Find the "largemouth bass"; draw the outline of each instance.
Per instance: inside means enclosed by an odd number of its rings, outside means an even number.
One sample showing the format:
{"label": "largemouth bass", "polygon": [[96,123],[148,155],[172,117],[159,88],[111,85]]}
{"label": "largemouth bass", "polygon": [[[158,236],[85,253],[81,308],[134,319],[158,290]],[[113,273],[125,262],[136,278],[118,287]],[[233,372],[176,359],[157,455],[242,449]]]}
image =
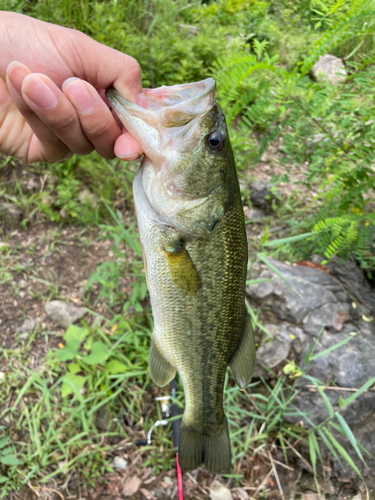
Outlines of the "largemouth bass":
{"label": "largemouth bass", "polygon": [[143,90],[147,108],[143,108],[122,98],[114,88],[108,89],[106,95],[125,127],[142,145],[145,155],[133,185],[134,199],[141,241],[144,253],[145,270],[155,324],[152,339],[149,364],[150,376],[157,385],[163,386],[172,380],[177,370],[182,380],[185,394],[185,410],[182,421],[179,446],[179,458],[181,469],[186,472],[203,465],[213,473],[230,473],[231,457],[228,423],[223,408],[223,392],[227,366],[240,387],[245,388],[251,380],[255,355],[253,330],[245,308],[244,295],[248,254],[243,212],[234,160],[224,116],[215,101],[215,81],[210,78],[197,83]]}

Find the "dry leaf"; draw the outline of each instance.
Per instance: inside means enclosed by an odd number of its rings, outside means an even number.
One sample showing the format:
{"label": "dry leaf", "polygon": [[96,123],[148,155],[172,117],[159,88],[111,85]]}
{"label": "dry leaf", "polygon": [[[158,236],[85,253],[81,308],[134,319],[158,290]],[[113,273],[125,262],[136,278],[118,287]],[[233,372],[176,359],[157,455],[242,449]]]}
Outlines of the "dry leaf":
{"label": "dry leaf", "polygon": [[338,312],[334,314],[333,321],[333,326],[337,331],[341,331],[342,328],[345,321],[347,321],[350,317],[349,313],[346,311],[338,311]]}
{"label": "dry leaf", "polygon": [[142,483],[142,481],[139,477],[135,476],[131,476],[133,477],[128,477],[125,482],[123,488],[123,495],[128,497],[134,495],[139,489]]}
{"label": "dry leaf", "polygon": [[155,496],[153,495],[147,490],[143,488],[141,488],[140,491],[147,500],[157,500]]}

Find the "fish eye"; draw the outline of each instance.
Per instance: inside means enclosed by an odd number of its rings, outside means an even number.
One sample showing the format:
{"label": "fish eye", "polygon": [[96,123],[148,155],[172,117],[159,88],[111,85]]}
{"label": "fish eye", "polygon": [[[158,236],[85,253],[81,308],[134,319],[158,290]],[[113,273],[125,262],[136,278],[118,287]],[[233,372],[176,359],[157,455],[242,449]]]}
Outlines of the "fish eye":
{"label": "fish eye", "polygon": [[210,148],[215,151],[219,151],[222,149],[224,142],[224,138],[221,134],[217,132],[213,132],[208,138],[207,142]]}

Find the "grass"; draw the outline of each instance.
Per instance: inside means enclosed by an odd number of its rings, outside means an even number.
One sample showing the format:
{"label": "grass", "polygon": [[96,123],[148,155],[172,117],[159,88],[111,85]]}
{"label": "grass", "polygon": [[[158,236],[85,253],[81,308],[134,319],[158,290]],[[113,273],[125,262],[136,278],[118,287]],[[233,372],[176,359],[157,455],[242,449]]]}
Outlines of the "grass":
{"label": "grass", "polygon": [[[140,468],[151,467],[154,475],[169,470],[173,465],[173,448],[169,429],[159,428],[154,432],[152,445],[137,449],[134,443],[137,438],[144,439],[151,425],[161,416],[154,397],[167,391],[155,387],[148,376],[148,359],[152,325],[151,311],[146,294],[138,237],[133,228],[126,228],[119,214],[110,210],[115,224],[101,225],[101,238],[110,238],[116,264],[109,268],[101,264],[88,281],[86,294],[96,282],[99,286],[98,295],[107,303],[107,318],[90,310],[87,323],[69,327],[55,348],[47,347],[55,334],[38,325],[31,336],[19,339],[17,349],[0,350],[2,373],[0,380],[0,421],[3,425],[0,446],[0,490],[2,499],[26,486],[40,494],[55,485],[78,481],[86,491],[99,486],[112,471],[113,456],[124,453],[133,461],[141,453]],[[249,451],[269,466],[277,474],[275,453],[280,452],[286,469],[292,457],[300,458],[302,444],[309,447],[311,456],[303,459],[314,476],[318,487],[328,449],[335,459],[347,463],[361,477],[356,464],[346,449],[350,446],[362,461],[366,452],[356,440],[340,413],[374,383],[374,378],[346,400],[341,400],[339,409],[334,410],[319,381],[307,375],[291,360],[280,377],[273,373],[271,383],[264,380],[251,384],[246,391],[241,391],[228,378],[225,401],[225,409],[230,423],[234,473],[228,477],[238,485],[245,483],[253,486],[248,467]],[[293,404],[302,387],[302,381],[313,385],[320,394],[327,408],[328,418],[318,425]],[[118,287],[118,276],[126,272],[132,279],[127,301]],[[309,362],[350,341],[349,338],[323,352],[315,353],[315,347],[305,353],[305,370]],[[36,356],[33,345],[44,341],[45,355]],[[265,328],[259,323],[257,312],[251,311],[255,327]],[[305,421],[305,425],[289,423],[292,416]],[[178,392],[178,403],[183,406],[183,393],[181,385]],[[51,231],[52,242],[59,241],[60,235]],[[258,492],[267,493],[264,484]]]}
{"label": "grass", "polygon": [[[50,224],[37,243],[48,248],[43,260],[62,251],[64,243],[63,226],[99,227],[98,240],[110,240],[111,259],[101,262],[86,283],[82,302],[89,310],[86,323],[68,329],[62,337],[39,323],[30,335],[15,335],[16,348],[0,350],[0,495],[4,498],[26,487],[41,496],[63,486],[90,489],[109,481],[115,454],[127,455],[135,470],[150,467],[155,475],[173,467],[173,452],[169,428],[156,428],[152,445],[137,449],[133,441],[145,437],[152,423],[161,416],[153,397],[166,393],[152,384],[148,375],[148,355],[153,324],[143,271],[140,245],[133,225],[122,220],[133,209],[131,187],[136,164],[125,164],[118,160],[106,161],[94,153],[83,158],[75,156],[63,164],[25,166],[11,158],[0,158],[1,186],[0,199],[17,207],[22,215],[22,227],[35,226],[38,221]],[[34,1],[4,0],[2,7],[81,30],[100,41],[139,58],[145,86],[181,83],[201,79],[213,74],[219,80],[218,97],[232,126],[232,136],[241,178],[248,184],[249,172],[270,142],[283,150],[277,160],[287,171],[292,164],[313,163],[310,173],[321,168],[319,161],[341,164],[341,140],[322,142],[315,155],[305,139],[319,130],[310,115],[340,132],[343,141],[352,146],[351,130],[366,130],[373,90],[372,63],[363,57],[373,53],[373,38],[369,36],[359,48],[356,34],[328,48],[341,57],[356,51],[347,63],[357,87],[347,96],[344,91],[318,86],[300,79],[300,68],[311,62],[308,52],[315,42],[324,39],[348,12],[355,12],[355,2],[320,2],[325,15],[316,13],[316,2],[304,0],[294,5],[287,1],[271,2],[260,0],[223,0],[202,3],[185,0],[130,0],[120,11],[116,1],[43,0]],[[297,456],[316,479],[318,491],[327,453],[336,461],[348,465],[361,477],[354,455],[361,461],[367,458],[342,416],[345,409],[374,383],[374,378],[334,408],[319,381],[308,377],[304,371],[310,360],[328,353],[306,352],[304,369],[289,360],[283,375],[272,374],[271,381],[261,380],[241,392],[228,377],[225,404],[231,428],[233,456],[232,484],[247,485],[254,496],[267,495],[267,481],[256,485],[251,471],[257,460],[279,481],[275,459],[288,468]],[[290,226],[291,236],[276,241],[268,238],[268,231],[252,243],[265,263],[269,262],[263,248],[274,248],[285,258],[301,258],[317,248],[315,243],[322,233],[314,229],[315,204],[310,206],[308,216],[295,192],[276,210],[278,219]],[[33,297],[44,301],[64,297],[58,278],[52,271],[40,279],[32,262],[36,244],[14,248],[9,244],[11,228],[3,217],[0,250],[0,281],[14,294],[20,293],[18,278],[25,273],[42,286]],[[312,385],[326,404],[328,418],[317,425],[293,405],[304,383]],[[272,342],[272,334],[260,323],[260,311],[249,310],[254,324]],[[258,70],[277,66],[277,80],[259,76]],[[291,98],[301,95],[308,109],[299,110]],[[77,245],[93,245],[92,236],[84,234]],[[345,219],[330,229],[339,232],[348,225]],[[360,228],[367,223],[366,215],[356,217]],[[291,124],[285,135],[281,134],[281,123]],[[183,404],[183,394],[180,386],[177,401]],[[289,423],[293,416],[305,424]],[[344,124],[349,115],[355,125]],[[293,112],[290,123],[285,118]],[[278,137],[289,142],[275,142]],[[98,313],[98,303],[105,309]]]}

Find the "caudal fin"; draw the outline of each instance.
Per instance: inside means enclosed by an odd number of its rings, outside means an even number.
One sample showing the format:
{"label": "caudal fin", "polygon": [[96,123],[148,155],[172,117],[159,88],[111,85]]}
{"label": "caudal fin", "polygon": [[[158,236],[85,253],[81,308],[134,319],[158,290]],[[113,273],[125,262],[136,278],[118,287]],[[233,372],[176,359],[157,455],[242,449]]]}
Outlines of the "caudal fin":
{"label": "caudal fin", "polygon": [[179,451],[179,463],[182,471],[187,472],[195,469],[199,467],[203,464],[210,473],[217,474],[226,474],[230,473],[231,463],[231,454],[229,433],[227,420],[226,417],[220,434],[214,436],[210,435],[205,435],[195,432],[183,423],[180,430]]}

